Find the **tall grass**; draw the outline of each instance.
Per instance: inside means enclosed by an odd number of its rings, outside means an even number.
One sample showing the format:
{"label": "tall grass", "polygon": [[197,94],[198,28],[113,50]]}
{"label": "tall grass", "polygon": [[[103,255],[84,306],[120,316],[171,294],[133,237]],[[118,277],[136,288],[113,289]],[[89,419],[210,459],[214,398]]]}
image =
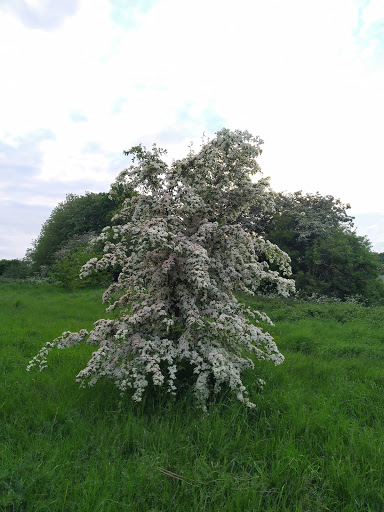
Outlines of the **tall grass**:
{"label": "tall grass", "polygon": [[[211,405],[209,415],[205,416],[195,409],[187,389],[175,401],[159,392],[149,394],[141,404],[135,405],[127,397],[120,412],[118,393],[110,383],[102,382],[94,388],[80,389],[74,377],[84,366],[95,348],[84,346],[52,352],[46,372],[26,372],[26,365],[43,344],[67,330],[87,328],[104,314],[100,290],[82,290],[72,294],[52,287],[2,283],[0,287],[0,398],[1,435],[0,510],[5,512],[66,511],[219,511],[379,511],[384,510],[384,415],[383,411],[384,363],[384,308],[364,308],[353,304],[312,304],[293,301],[258,299],[249,303],[269,313],[276,325],[271,331],[287,361],[277,368],[268,363],[258,363],[255,371],[247,373],[244,380],[257,407],[249,411],[224,391]],[[262,393],[257,390],[256,377],[264,379],[268,384]]]}

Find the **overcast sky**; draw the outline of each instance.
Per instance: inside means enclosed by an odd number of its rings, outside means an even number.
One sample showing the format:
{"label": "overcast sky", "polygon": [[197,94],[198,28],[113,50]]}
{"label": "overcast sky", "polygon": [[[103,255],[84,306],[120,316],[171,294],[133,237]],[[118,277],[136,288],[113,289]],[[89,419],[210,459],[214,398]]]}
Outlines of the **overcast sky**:
{"label": "overcast sky", "polygon": [[69,193],[108,191],[110,183],[129,164],[122,151],[141,142],[148,146],[155,142],[168,149],[170,157],[178,158],[186,155],[190,141],[195,141],[197,148],[203,132],[210,136],[223,127],[246,130],[264,139],[263,153],[259,161],[274,190],[316,192],[332,195],[351,205],[358,233],[367,235],[378,252],[384,249],[384,0],[193,0],[0,0],[0,258],[21,258],[56,205]]}

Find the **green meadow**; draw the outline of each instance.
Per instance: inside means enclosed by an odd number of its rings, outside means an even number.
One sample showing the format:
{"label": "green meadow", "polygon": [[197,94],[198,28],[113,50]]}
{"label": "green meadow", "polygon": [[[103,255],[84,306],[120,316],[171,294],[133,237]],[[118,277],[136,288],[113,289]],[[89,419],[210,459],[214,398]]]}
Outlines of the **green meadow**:
{"label": "green meadow", "polygon": [[[384,511],[384,308],[345,303],[317,303],[278,299],[247,299],[249,304],[267,313],[276,324],[270,330],[287,360],[278,368],[268,362],[258,363],[255,371],[246,373],[244,379],[256,408],[248,410],[225,390],[211,403],[208,416],[197,410],[187,388],[175,399],[154,390],[137,406],[126,396],[119,410],[119,394],[110,382],[102,382],[93,388],[80,389],[74,378],[86,363],[95,347],[85,345],[51,353],[48,367],[42,374],[38,370],[26,371],[27,364],[46,341],[51,341],[65,330],[75,331],[91,327],[94,321],[105,316],[105,307],[101,303],[102,290],[88,289],[70,292],[52,286],[0,282],[0,512],[40,512],[195,511],[330,512]],[[267,385],[262,392],[256,388],[256,378],[263,378]]]}

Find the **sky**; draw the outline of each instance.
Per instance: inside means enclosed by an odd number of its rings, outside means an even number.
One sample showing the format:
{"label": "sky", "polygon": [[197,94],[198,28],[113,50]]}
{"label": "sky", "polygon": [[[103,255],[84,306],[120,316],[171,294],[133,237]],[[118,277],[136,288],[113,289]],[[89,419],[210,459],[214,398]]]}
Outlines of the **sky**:
{"label": "sky", "polygon": [[319,193],[332,196],[350,204],[358,235],[368,236],[375,251],[384,252],[384,2],[379,0],[212,0],[43,0],[0,0],[0,259],[22,258],[55,206],[70,193],[107,192],[111,183],[129,162],[122,152],[141,142],[148,147],[155,143],[168,150],[169,159],[186,156],[191,141],[198,150],[203,133],[210,138],[222,128],[246,130],[264,139],[263,152],[259,159],[264,176],[269,176],[274,191]]}

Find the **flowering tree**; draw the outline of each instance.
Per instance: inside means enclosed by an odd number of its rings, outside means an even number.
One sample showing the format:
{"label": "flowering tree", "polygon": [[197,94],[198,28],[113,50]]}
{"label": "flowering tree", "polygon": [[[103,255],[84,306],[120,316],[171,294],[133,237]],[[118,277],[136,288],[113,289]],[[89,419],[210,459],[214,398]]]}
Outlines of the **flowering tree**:
{"label": "flowering tree", "polygon": [[133,156],[133,164],[119,176],[118,182],[128,182],[139,191],[140,195],[127,199],[115,219],[116,225],[106,228],[97,240],[105,243],[103,258],[91,259],[82,269],[82,276],[117,265],[121,270],[119,277],[104,293],[103,300],[109,303],[108,311],[119,310],[118,318],[97,320],[92,331],[66,332],[52,343],[47,343],[30,363],[29,368],[39,363],[41,369],[46,366],[48,352],[55,346],[62,348],[84,341],[98,346],[86,367],[76,376],[79,383],[93,385],[102,377],[111,378],[122,393],[128,388],[134,389],[133,399],[139,402],[150,380],[157,386],[164,386],[174,395],[177,387],[177,374],[182,366],[189,365],[195,374],[194,393],[200,406],[205,408],[211,390],[218,391],[222,384],[227,384],[239,400],[252,407],[241,378],[242,371],[255,365],[249,355],[279,364],[284,360],[270,334],[257,326],[259,319],[272,323],[265,314],[248,309],[236,300],[234,292],[274,292],[286,296],[295,289],[293,281],[270,269],[269,262],[288,277],[290,273],[289,257],[275,245],[247,232],[235,223],[236,219],[257,201],[262,209],[271,205],[265,191],[269,181],[262,179],[254,184],[249,176],[261,171],[256,161],[262,141],[245,132],[223,129],[196,154],[191,151],[187,157],[168,166],[162,159],[164,151],[154,146],[150,152],[140,145],[125,153]]}

